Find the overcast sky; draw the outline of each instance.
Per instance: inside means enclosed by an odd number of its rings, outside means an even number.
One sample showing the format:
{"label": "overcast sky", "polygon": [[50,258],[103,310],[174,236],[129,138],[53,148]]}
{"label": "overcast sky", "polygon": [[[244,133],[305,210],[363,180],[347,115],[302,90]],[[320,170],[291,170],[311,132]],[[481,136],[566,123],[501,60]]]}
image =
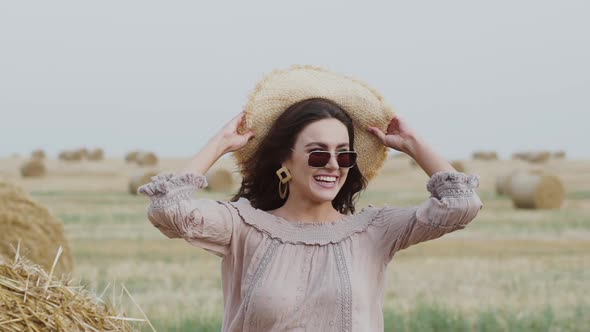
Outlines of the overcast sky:
{"label": "overcast sky", "polygon": [[0,156],[29,153],[33,148],[42,148],[51,154],[80,146],[105,148],[108,155],[123,155],[127,150],[141,148],[166,156],[191,156],[226,122],[241,110],[257,81],[272,69],[298,64],[313,64],[359,78],[380,90],[397,112],[405,117],[413,128],[447,158],[466,158],[475,150],[495,150],[505,159],[514,151],[529,149],[566,150],[570,158],[590,158],[590,1],[394,1],[375,3],[364,1],[349,6],[343,1],[297,1],[258,2],[194,1],[70,1],[4,1],[0,2]]}

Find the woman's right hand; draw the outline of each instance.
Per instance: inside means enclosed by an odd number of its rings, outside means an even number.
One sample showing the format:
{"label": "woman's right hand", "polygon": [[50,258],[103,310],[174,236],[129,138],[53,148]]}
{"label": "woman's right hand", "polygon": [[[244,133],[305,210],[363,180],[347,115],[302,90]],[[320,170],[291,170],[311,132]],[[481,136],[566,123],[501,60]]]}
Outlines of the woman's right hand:
{"label": "woman's right hand", "polygon": [[217,139],[221,145],[224,153],[232,152],[238,150],[244,146],[254,136],[254,132],[250,131],[243,134],[239,134],[237,129],[244,120],[245,112],[241,112],[224,126],[215,136],[215,139]]}

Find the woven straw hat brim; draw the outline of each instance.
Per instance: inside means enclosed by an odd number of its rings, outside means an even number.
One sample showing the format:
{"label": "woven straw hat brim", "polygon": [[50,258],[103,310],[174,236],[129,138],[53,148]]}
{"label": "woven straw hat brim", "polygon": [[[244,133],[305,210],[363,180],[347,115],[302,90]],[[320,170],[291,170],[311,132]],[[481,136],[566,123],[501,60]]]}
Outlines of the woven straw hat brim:
{"label": "woven straw hat brim", "polygon": [[258,148],[261,142],[276,119],[290,106],[300,101],[311,98],[326,98],[338,104],[352,118],[355,136],[354,149],[358,154],[358,167],[368,181],[376,175],[383,165],[387,157],[387,147],[371,133],[366,130],[370,126],[376,126],[385,132],[394,114],[393,110],[384,100],[381,94],[361,81],[314,66],[294,66],[288,69],[274,70],[262,79],[251,94],[245,107],[245,121],[238,129],[238,133],[244,133],[252,129],[257,135],[243,147],[232,154],[239,165],[243,165]]}

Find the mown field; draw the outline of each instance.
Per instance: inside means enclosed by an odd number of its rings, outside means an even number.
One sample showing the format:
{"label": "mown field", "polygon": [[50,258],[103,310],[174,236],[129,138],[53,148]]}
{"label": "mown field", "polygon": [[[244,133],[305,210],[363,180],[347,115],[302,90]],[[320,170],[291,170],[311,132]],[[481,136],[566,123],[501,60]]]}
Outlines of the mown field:
{"label": "mown field", "polygon": [[[466,172],[479,174],[482,180],[479,192],[485,207],[468,228],[436,240],[417,245],[399,253],[389,266],[385,313],[386,331],[590,331],[590,178],[590,161],[552,160],[544,164],[532,166],[520,161],[464,161]],[[136,166],[125,164],[122,158],[93,163],[68,164],[54,160],[48,161],[49,175],[39,179],[22,179],[18,173],[21,158],[0,158],[0,176],[16,181],[64,222],[74,257],[74,276],[99,295],[106,289],[110,299],[130,316],[141,317],[141,313],[121,291],[120,284],[124,284],[159,331],[219,331],[222,317],[222,299],[219,258],[179,240],[167,239],[149,223],[144,212],[149,201],[143,197],[128,195],[128,178],[141,169]],[[512,169],[542,169],[560,176],[568,190],[563,208],[556,210],[515,210],[509,198],[495,195],[495,177]],[[406,159],[392,158],[362,196],[358,206],[417,205],[429,196],[425,188],[427,177],[420,169],[411,167]],[[182,167],[186,159],[163,160],[158,170],[172,170]],[[202,197],[227,199],[230,194],[201,192]],[[141,329],[148,331],[149,327],[144,324]],[[228,159],[220,162],[228,166]]]}

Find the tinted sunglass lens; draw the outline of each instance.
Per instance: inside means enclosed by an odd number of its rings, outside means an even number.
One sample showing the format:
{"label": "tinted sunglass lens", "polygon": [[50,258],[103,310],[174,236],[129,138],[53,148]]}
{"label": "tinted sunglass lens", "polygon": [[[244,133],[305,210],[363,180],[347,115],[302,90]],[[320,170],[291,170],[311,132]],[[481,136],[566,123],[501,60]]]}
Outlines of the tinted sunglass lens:
{"label": "tinted sunglass lens", "polygon": [[343,152],[338,154],[337,161],[339,166],[342,167],[349,168],[355,165],[357,156],[356,153],[352,152]]}
{"label": "tinted sunglass lens", "polygon": [[328,164],[329,161],[332,155],[328,152],[316,151],[309,153],[308,165],[312,167],[323,167]]}

